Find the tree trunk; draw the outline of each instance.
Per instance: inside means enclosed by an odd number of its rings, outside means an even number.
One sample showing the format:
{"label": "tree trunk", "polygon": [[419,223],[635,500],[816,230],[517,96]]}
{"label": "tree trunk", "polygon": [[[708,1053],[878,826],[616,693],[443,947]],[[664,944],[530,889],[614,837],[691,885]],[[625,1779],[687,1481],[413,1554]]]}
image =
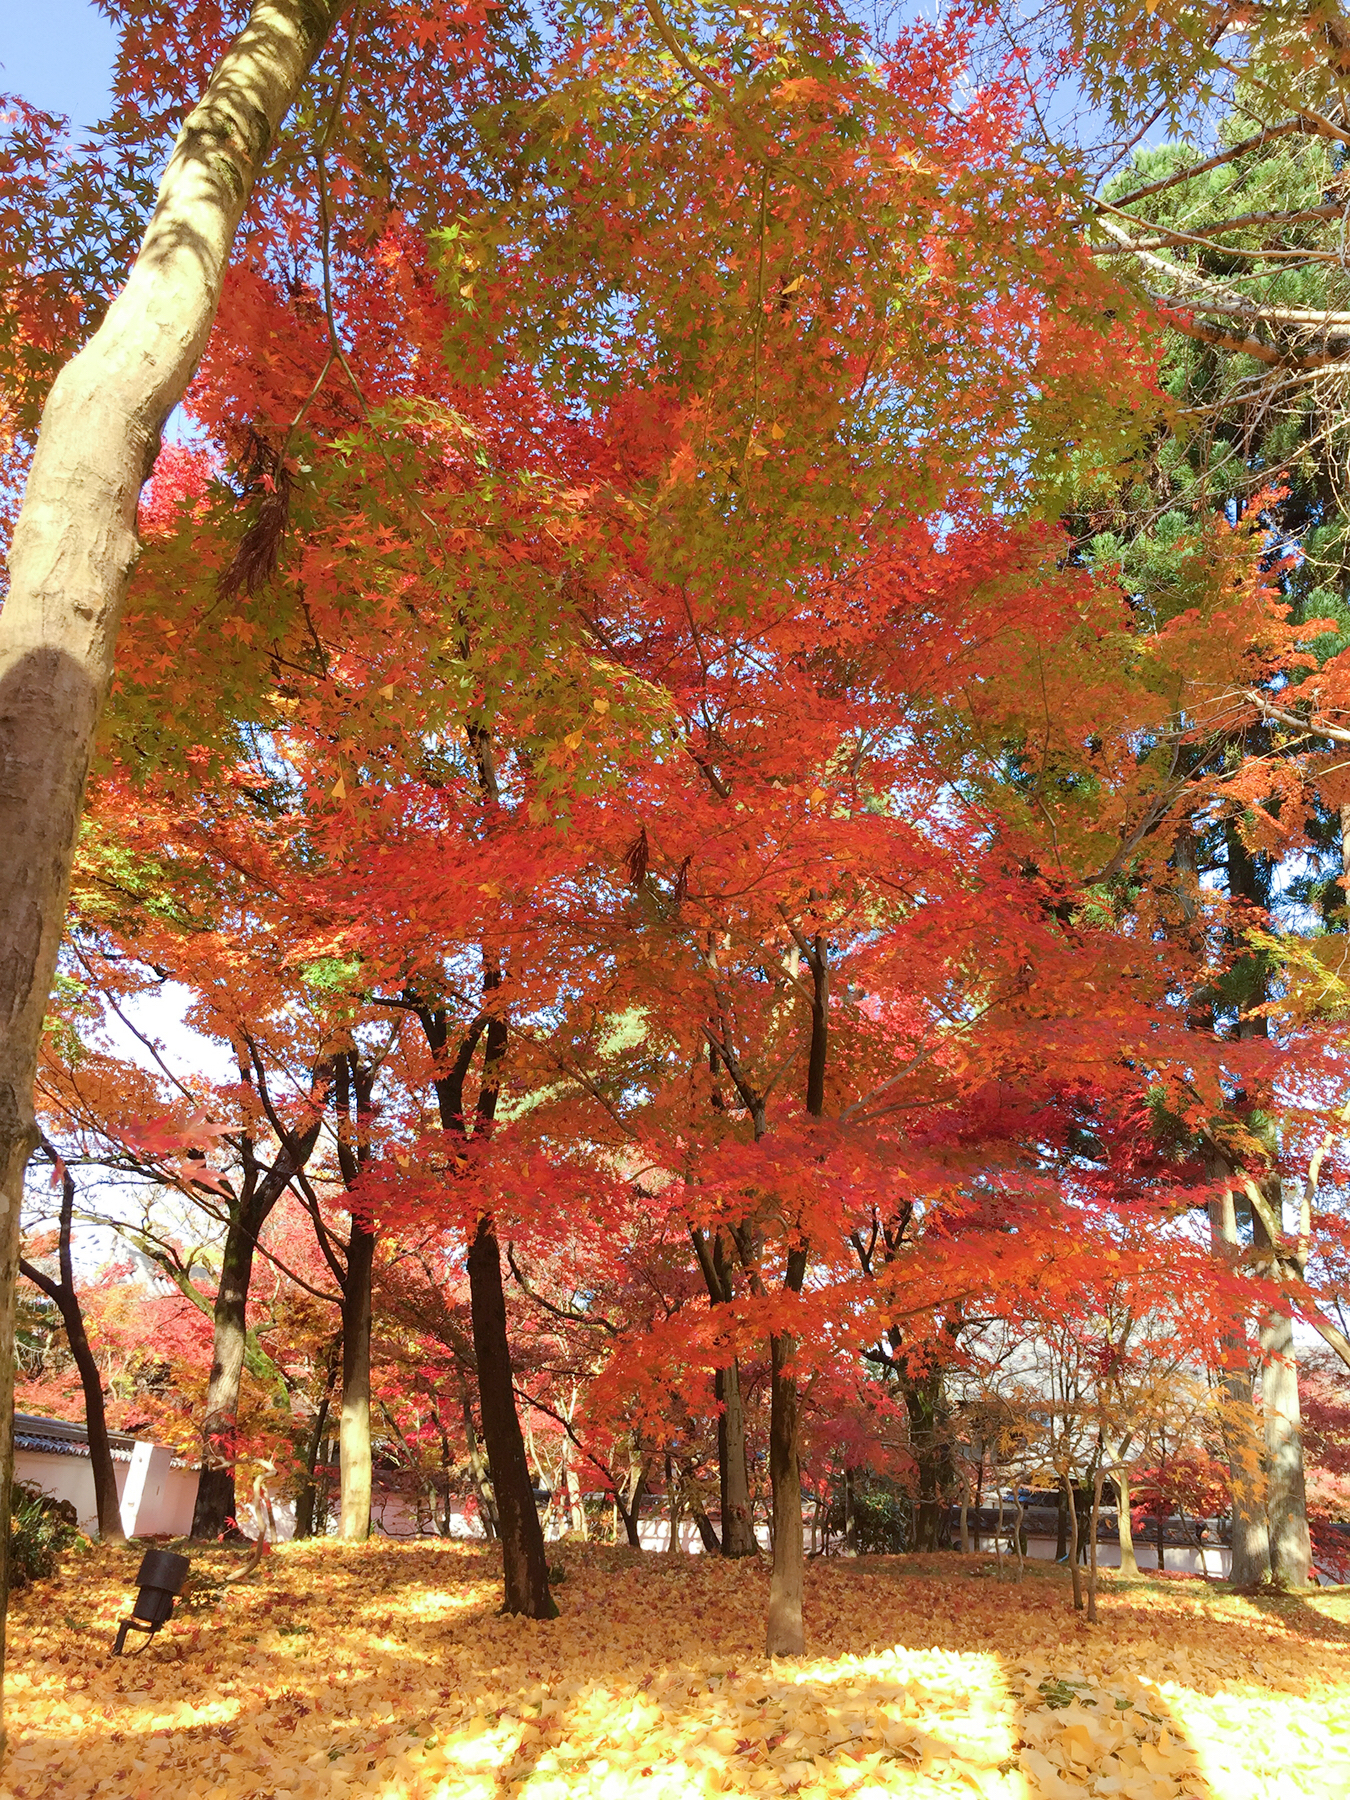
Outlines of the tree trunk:
{"label": "tree trunk", "polygon": [[858,1553],[857,1516],[854,1469],[847,1465],[844,1470],[844,1540],[845,1554],[855,1557]]}
{"label": "tree trunk", "polygon": [[737,1358],[717,1372],[718,1397],[722,1404],[718,1430],[719,1478],[722,1528],[720,1550],[725,1558],[740,1558],[757,1554],[757,1544],[754,1532],[746,1447],[746,1425]]}
{"label": "tree trunk", "polygon": [[[1222,1349],[1221,1383],[1224,1392],[1222,1426],[1229,1468],[1231,1503],[1231,1585],[1242,1588],[1258,1586],[1270,1577],[1270,1558],[1261,1447],[1257,1439],[1246,1330],[1238,1320],[1225,1333]],[[1230,1187],[1208,1203],[1213,1253],[1231,1266],[1236,1263],[1239,1248],[1233,1191]],[[1213,1172],[1220,1181],[1230,1172],[1217,1163]]]}
{"label": "tree trunk", "polygon": [[1070,1532],[1070,1560],[1074,1610],[1082,1612],[1084,1604],[1080,1564],[1078,1556],[1079,1544],[1079,1515],[1070,1475],[1066,1472],[1061,1478],[1067,1502],[1068,1520]]}
{"label": "tree trunk", "polygon": [[549,1592],[546,1553],[515,1404],[499,1246],[490,1217],[484,1216],[479,1222],[468,1256],[473,1333],[482,1420],[503,1549],[505,1596],[503,1612],[541,1619],[557,1617],[557,1608]]}
{"label": "tree trunk", "polygon": [[671,1457],[667,1454],[665,1458],[665,1468],[667,1503],[669,1526],[668,1553],[676,1553],[679,1549],[679,1529],[681,1514],[679,1483],[673,1468]]}
{"label": "tree trunk", "polygon": [[1068,1510],[1062,1485],[1057,1497],[1056,1541],[1055,1559],[1056,1563],[1064,1561],[1068,1554],[1069,1537]]}
{"label": "tree trunk", "polygon": [[[89,759],[112,674],[116,638],[137,546],[136,519],[140,490],[153,466],[163,425],[189,383],[209,336],[237,226],[277,129],[341,13],[345,0],[255,0],[247,24],[225,53],[178,135],[137,260],[90,342],[61,372],[46,402],[37,447],[9,553],[10,586],[0,620],[0,1018],[0,1518],[8,1519],[13,1450],[12,1407],[18,1235],[24,1168],[37,1142],[32,1100],[39,1043],[54,972]],[[0,1566],[0,1659],[8,1571]]]}
{"label": "tree trunk", "polygon": [[[951,1448],[945,1433],[945,1398],[942,1371],[932,1366],[917,1378],[903,1365],[898,1373],[909,1422],[911,1452],[915,1460],[918,1491],[913,1549],[917,1552],[933,1552],[939,1548],[941,1529],[952,1472]],[[898,1333],[892,1342],[898,1343]]]}
{"label": "tree trunk", "polygon": [[1118,1465],[1113,1473],[1118,1496],[1117,1509],[1118,1531],[1120,1547],[1120,1566],[1122,1575],[1137,1576],[1139,1572],[1132,1536],[1132,1522],[1130,1512],[1130,1495],[1128,1475],[1122,1465]]}
{"label": "tree trunk", "polygon": [[483,1524],[485,1540],[492,1541],[498,1537],[496,1506],[486,1462],[483,1455],[473,1417],[469,1395],[466,1390],[462,1396],[462,1412],[469,1464],[479,1504],[480,1518]]}
{"label": "tree trunk", "polygon": [[[747,1463],[744,1408],[740,1385],[738,1360],[734,1357],[715,1371],[715,1393],[719,1405],[718,1436],[719,1494],[722,1521],[721,1554],[732,1559],[756,1553]],[[713,1233],[711,1248],[702,1230],[691,1226],[690,1231],[712,1308],[732,1301],[734,1286],[726,1254],[724,1233],[720,1229]]]}
{"label": "tree trunk", "polygon": [[55,1303],[62,1316],[68,1344],[80,1378],[85,1406],[87,1439],[94,1485],[99,1536],[105,1542],[125,1542],[125,1533],[122,1524],[107,1425],[102,1380],[87,1334],[74,1278],[71,1237],[76,1193],[74,1178],[53,1147],[43,1139],[45,1149],[61,1173],[63,1191],[58,1240],[59,1284],[25,1261],[20,1264],[23,1274]]}
{"label": "tree trunk", "polygon": [[295,1536],[298,1541],[315,1535],[315,1520],[317,1496],[317,1482],[316,1473],[319,1454],[326,1429],[330,1403],[330,1392],[326,1389],[320,1400],[306,1450],[305,1467],[306,1478],[297,1498]]}
{"label": "tree trunk", "polygon": [[[1312,1552],[1308,1526],[1298,1373],[1292,1316],[1288,1303],[1281,1299],[1263,1318],[1260,1335],[1262,1363],[1261,1396],[1266,1454],[1269,1549],[1272,1576],[1288,1588],[1306,1588],[1311,1578]],[[1253,1209],[1254,1241],[1271,1252],[1271,1276],[1278,1276],[1277,1251],[1259,1213]],[[1276,1225],[1281,1223],[1282,1197],[1277,1192],[1271,1203]]]}
{"label": "tree trunk", "polygon": [[340,1536],[343,1542],[362,1543],[369,1537],[371,1517],[372,1463],[370,1411],[370,1361],[372,1310],[372,1277],[376,1232],[352,1214],[342,1308],[343,1378],[340,1424]]}
{"label": "tree trunk", "polygon": [[85,1405],[87,1435],[94,1486],[100,1539],[106,1542],[125,1542],[125,1535],[120,1514],[113,1459],[111,1453],[101,1378],[96,1359],[88,1340],[78,1302],[72,1294],[73,1305],[62,1308],[70,1349],[80,1377]]}
{"label": "tree trunk", "polygon": [[[795,1350],[795,1341],[788,1333],[771,1336],[772,1391],[769,1456],[773,1514],[773,1559],[766,1636],[767,1656],[798,1656],[804,1653],[803,1591],[804,1555],[799,1454],[799,1405],[796,1379],[785,1371]],[[805,1254],[793,1251],[788,1263],[799,1257],[804,1270]]]}
{"label": "tree trunk", "polygon": [[236,1511],[234,1468],[236,1451],[235,1434],[247,1335],[246,1309],[254,1255],[255,1234],[243,1220],[235,1219],[228,1229],[213,1316],[213,1354],[202,1433],[202,1461],[191,1529],[193,1538],[212,1539],[219,1537]]}

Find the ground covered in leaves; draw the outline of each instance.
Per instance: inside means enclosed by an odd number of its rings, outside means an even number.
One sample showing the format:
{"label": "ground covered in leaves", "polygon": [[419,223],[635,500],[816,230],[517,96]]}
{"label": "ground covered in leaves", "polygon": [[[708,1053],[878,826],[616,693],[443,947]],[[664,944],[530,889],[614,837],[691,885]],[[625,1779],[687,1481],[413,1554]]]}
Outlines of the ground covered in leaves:
{"label": "ground covered in leaves", "polygon": [[[762,1567],[583,1546],[560,1548],[562,1617],[548,1625],[498,1617],[498,1560],[488,1548],[380,1541],[355,1551],[320,1542],[283,1548],[219,1602],[184,1612],[141,1654],[113,1660],[107,1648],[141,1549],[87,1551],[17,1598],[12,1621],[7,1710],[12,1745],[0,1800],[148,1800],[157,1797],[426,1800],[619,1800],[718,1794],[1007,1797],[1120,1795],[1132,1800],[1342,1799],[1350,1790],[1350,1589],[1281,1600],[1244,1600],[1198,1582],[1143,1580],[1106,1586],[1100,1626],[1089,1628],[1070,1611],[1064,1572],[1033,1568],[1022,1586],[997,1584],[991,1559],[958,1556],[832,1561],[808,1570],[808,1658],[770,1665],[759,1651],[768,1580]],[[192,1549],[202,1574],[224,1570],[229,1553]]]}

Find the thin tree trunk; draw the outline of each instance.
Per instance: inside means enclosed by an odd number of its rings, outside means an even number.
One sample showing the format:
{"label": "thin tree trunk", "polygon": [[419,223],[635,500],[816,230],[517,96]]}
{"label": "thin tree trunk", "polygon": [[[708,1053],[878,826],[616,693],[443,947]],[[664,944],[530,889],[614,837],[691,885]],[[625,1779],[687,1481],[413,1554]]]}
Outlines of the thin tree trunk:
{"label": "thin tree trunk", "polygon": [[844,1537],[845,1553],[850,1556],[856,1556],[858,1552],[856,1495],[854,1470],[847,1465],[844,1470]]}
{"label": "thin tree trunk", "polygon": [[1099,1466],[1095,1474],[1092,1505],[1090,1519],[1088,1604],[1087,1615],[1090,1623],[1098,1623],[1097,1591],[1098,1587],[1098,1534],[1102,1488],[1105,1476],[1104,1466]]}
{"label": "thin tree trunk", "polygon": [[340,1538],[345,1542],[364,1543],[370,1534],[372,1481],[370,1365],[372,1314],[372,1275],[376,1235],[375,1230],[352,1214],[342,1308],[343,1380],[340,1422]]}
{"label": "thin tree trunk", "polygon": [[[90,342],[61,372],[46,401],[37,448],[9,551],[10,584],[0,622],[0,1028],[0,1519],[8,1519],[13,1452],[12,1409],[18,1233],[24,1169],[37,1140],[32,1101],[39,1043],[54,972],[90,755],[113,672],[115,643],[137,547],[136,520],[139,493],[154,464],[163,425],[193,376],[213,323],[235,232],[275,134],[347,0],[255,0],[247,24],[225,53],[178,135],[137,260]],[[7,1597],[8,1569],[0,1555],[0,1634]]]}
{"label": "thin tree trunk", "polygon": [[54,1302],[61,1314],[71,1354],[80,1378],[85,1407],[87,1438],[94,1484],[99,1535],[104,1542],[125,1542],[117,1493],[114,1464],[111,1453],[101,1375],[87,1335],[74,1277],[71,1241],[76,1192],[74,1178],[53,1147],[43,1139],[44,1147],[61,1174],[63,1193],[58,1232],[59,1284],[26,1261],[20,1261],[21,1272]]}
{"label": "thin tree trunk", "polygon": [[1070,1553],[1074,1610],[1082,1612],[1084,1604],[1081,1573],[1078,1557],[1079,1538],[1078,1513],[1070,1476],[1067,1470],[1061,1477],[1068,1504],[1068,1519],[1070,1534]]}
{"label": "thin tree trunk", "polygon": [[503,1550],[505,1596],[503,1612],[541,1619],[558,1616],[549,1590],[546,1551],[528,1467],[523,1436],[515,1403],[499,1245],[490,1217],[484,1216],[479,1222],[468,1256],[473,1333],[482,1419]]}
{"label": "thin tree trunk", "polygon": [[307,1539],[315,1535],[315,1518],[317,1506],[317,1468],[320,1449],[326,1429],[331,1400],[330,1391],[326,1388],[321,1398],[307,1445],[305,1461],[305,1480],[297,1498],[295,1536],[297,1540]]}
{"label": "thin tree trunk", "polygon": [[678,1479],[673,1468],[671,1457],[667,1454],[665,1458],[665,1469],[669,1526],[668,1553],[676,1553],[679,1549],[679,1527],[682,1514]]}
{"label": "thin tree trunk", "polygon": [[[1257,1437],[1246,1331],[1239,1320],[1227,1331],[1222,1349],[1223,1363],[1220,1374],[1223,1391],[1222,1426],[1229,1466],[1232,1521],[1230,1583],[1237,1588],[1257,1587],[1270,1577],[1270,1557],[1261,1448]],[[1233,1189],[1229,1186],[1208,1203],[1213,1253],[1231,1267],[1237,1261],[1239,1247]],[[1225,1180],[1231,1172],[1217,1162],[1212,1172],[1218,1180]]]}

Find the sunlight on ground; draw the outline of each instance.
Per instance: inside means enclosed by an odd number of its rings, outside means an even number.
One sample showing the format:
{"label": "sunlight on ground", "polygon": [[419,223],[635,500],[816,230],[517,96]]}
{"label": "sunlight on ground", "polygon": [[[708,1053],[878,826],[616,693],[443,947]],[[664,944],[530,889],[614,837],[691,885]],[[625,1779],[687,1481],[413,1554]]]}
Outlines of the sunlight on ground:
{"label": "sunlight on ground", "polygon": [[[140,1551],[102,1550],[68,1560],[61,1577],[19,1597],[13,1620],[8,1712],[13,1753],[0,1781],[0,1800],[177,1800],[181,1796],[291,1800],[616,1800],[736,1794],[1030,1800],[1090,1794],[1137,1800],[1342,1800],[1350,1790],[1350,1594],[1254,1604],[1193,1583],[1138,1582],[1108,1590],[1096,1630],[1071,1614],[1062,1572],[1034,1570],[1023,1587],[995,1584],[985,1558],[878,1559],[813,1566],[808,1575],[808,1659],[769,1664],[758,1651],[768,1582],[763,1568],[598,1548],[564,1548],[563,1617],[547,1625],[499,1617],[495,1557],[464,1545],[379,1543],[354,1552],[323,1543],[283,1549],[212,1611],[183,1613],[142,1654],[117,1661],[106,1653]],[[228,1554],[193,1552],[196,1565],[219,1573]]]}

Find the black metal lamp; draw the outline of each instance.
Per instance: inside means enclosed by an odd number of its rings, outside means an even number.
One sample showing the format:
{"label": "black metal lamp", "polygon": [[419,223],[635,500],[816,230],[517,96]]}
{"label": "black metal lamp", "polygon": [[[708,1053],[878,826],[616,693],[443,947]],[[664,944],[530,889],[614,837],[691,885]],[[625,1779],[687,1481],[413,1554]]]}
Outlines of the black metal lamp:
{"label": "black metal lamp", "polygon": [[127,1632],[134,1629],[152,1637],[171,1616],[174,1600],[181,1592],[190,1568],[189,1558],[178,1554],[154,1548],[145,1554],[136,1578],[138,1593],[131,1616],[120,1620],[112,1654],[123,1655]]}

